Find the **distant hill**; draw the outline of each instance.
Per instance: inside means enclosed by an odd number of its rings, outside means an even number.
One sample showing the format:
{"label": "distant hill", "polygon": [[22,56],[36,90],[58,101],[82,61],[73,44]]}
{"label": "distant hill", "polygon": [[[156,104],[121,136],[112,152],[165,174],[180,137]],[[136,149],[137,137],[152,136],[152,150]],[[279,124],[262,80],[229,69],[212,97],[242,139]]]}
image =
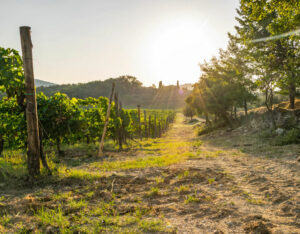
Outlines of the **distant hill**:
{"label": "distant hill", "polygon": [[104,96],[109,97],[111,90],[112,83],[115,82],[116,86],[116,91],[118,92],[119,98],[124,108],[136,108],[137,105],[141,105],[142,108],[152,108],[175,109],[183,107],[185,102],[185,98],[189,95],[190,91],[184,88],[179,88],[173,85],[167,86],[163,86],[160,88],[150,87],[146,87],[134,77],[130,76],[122,76],[117,78],[112,78],[102,81],[96,81],[85,83],[61,85],[55,85],[47,87],[38,87],[36,92],[43,92],[45,95],[50,96],[57,92],[66,93],[69,97],[82,98],[93,97],[97,98],[100,96]]}
{"label": "distant hill", "polygon": [[57,84],[41,80],[37,79],[35,79],[35,86],[37,87],[41,87],[42,86],[47,87],[55,85],[57,85]]}

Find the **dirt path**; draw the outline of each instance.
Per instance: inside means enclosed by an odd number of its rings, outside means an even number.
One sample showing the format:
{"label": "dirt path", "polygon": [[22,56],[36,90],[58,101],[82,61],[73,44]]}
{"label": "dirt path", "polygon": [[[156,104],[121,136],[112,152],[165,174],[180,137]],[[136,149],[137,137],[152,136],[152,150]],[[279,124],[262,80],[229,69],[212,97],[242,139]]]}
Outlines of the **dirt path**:
{"label": "dirt path", "polygon": [[164,181],[156,185],[161,189],[160,194],[148,200],[148,204],[154,205],[155,209],[164,214],[165,219],[181,233],[267,233],[271,232],[278,233],[300,233],[300,167],[296,165],[291,166],[283,161],[269,159],[242,153],[236,150],[225,150],[208,144],[204,139],[202,144],[198,141],[193,129],[193,125],[186,124],[183,117],[179,115],[173,127],[163,139],[167,142],[185,142],[191,146],[187,149],[190,154],[186,161],[163,168],[156,169],[154,173],[144,171],[144,176],[148,178],[161,176]]}

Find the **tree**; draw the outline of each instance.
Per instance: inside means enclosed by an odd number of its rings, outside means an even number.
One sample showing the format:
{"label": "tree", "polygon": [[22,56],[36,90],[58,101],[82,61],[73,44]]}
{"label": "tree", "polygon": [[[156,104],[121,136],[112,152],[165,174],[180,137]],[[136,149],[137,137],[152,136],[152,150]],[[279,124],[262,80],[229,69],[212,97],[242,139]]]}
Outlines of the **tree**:
{"label": "tree", "polygon": [[273,0],[253,1],[242,0],[238,12],[239,16],[237,19],[240,25],[236,27],[240,42],[246,46],[254,60],[255,67],[258,67],[261,74],[258,79],[269,82],[266,78],[272,74],[272,82],[276,79],[275,86],[281,89],[283,93],[289,93],[290,107],[294,108],[296,89],[300,82],[299,73],[300,69],[299,54],[299,36],[295,32],[298,28],[300,24],[300,2],[296,0],[286,1]]}
{"label": "tree", "polygon": [[196,112],[194,108],[189,105],[186,105],[183,111],[183,112],[186,117],[190,117],[192,121],[194,114],[195,116]]}

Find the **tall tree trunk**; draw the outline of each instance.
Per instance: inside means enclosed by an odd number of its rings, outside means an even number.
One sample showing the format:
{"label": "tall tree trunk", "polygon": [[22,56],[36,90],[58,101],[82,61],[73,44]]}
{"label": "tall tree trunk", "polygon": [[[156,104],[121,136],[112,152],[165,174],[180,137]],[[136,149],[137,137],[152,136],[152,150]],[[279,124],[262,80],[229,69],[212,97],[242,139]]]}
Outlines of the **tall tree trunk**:
{"label": "tall tree trunk", "polygon": [[294,83],[291,83],[289,88],[289,92],[290,106],[291,109],[295,109],[295,101],[296,91],[296,87]]}

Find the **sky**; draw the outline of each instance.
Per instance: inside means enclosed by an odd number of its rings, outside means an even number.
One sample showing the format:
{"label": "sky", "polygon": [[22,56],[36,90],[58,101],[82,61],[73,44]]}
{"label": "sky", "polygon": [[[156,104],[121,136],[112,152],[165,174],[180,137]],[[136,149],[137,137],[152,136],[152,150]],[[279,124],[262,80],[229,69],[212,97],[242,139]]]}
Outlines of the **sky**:
{"label": "sky", "polygon": [[161,79],[164,84],[176,84],[177,79],[181,84],[198,82],[200,71],[198,64],[218,54],[219,48],[226,48],[228,40],[227,32],[234,32],[236,9],[239,4],[239,0],[0,0],[0,47],[20,49],[19,26],[31,26],[32,36],[35,78],[59,84],[74,83],[83,83],[96,80],[103,80],[124,75],[133,75],[146,86],[157,85]]}

